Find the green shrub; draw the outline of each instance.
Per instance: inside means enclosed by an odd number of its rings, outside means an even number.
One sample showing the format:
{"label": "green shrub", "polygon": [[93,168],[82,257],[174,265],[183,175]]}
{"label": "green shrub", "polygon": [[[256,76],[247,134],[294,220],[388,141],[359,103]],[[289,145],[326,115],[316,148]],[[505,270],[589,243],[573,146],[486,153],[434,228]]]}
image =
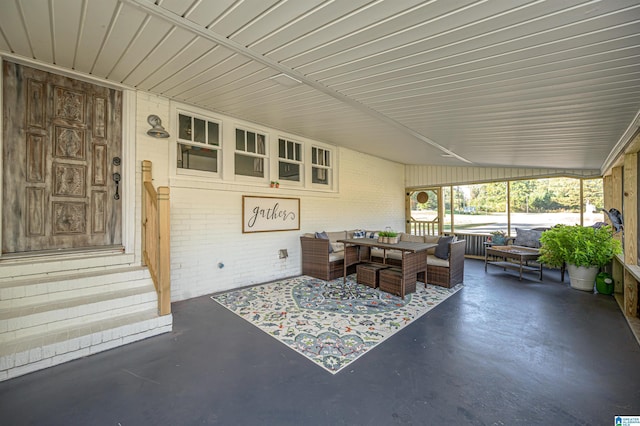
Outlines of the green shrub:
{"label": "green shrub", "polygon": [[565,225],[559,225],[542,233],[540,240],[541,244],[539,261],[550,266],[560,267],[564,263],[587,267],[592,266],[602,267],[613,259],[615,255],[622,253],[621,242],[612,237],[612,231],[610,226],[604,226],[600,228],[586,227],[578,225],[569,226]]}

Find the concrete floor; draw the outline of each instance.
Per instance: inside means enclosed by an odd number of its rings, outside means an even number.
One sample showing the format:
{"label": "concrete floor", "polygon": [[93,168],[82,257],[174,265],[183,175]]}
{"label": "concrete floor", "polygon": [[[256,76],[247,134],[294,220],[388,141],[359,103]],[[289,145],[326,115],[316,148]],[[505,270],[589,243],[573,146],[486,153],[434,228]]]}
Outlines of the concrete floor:
{"label": "concrete floor", "polygon": [[520,283],[514,273],[492,268],[485,274],[482,261],[466,260],[465,288],[334,376],[204,296],[174,304],[174,332],[0,383],[0,425],[11,425],[339,425],[613,425],[614,415],[640,415],[640,349],[613,297],[576,291],[559,281],[559,272],[545,270],[543,283],[532,274]]}

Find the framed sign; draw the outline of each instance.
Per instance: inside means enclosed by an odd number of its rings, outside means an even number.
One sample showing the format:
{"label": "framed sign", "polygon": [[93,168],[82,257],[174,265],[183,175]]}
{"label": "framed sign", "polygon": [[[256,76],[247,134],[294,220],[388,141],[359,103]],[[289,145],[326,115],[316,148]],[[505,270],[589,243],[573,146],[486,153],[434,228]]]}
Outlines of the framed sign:
{"label": "framed sign", "polygon": [[262,197],[256,196],[243,196],[242,217],[243,215],[243,233],[264,232],[295,230],[300,230],[300,198],[294,198]]}

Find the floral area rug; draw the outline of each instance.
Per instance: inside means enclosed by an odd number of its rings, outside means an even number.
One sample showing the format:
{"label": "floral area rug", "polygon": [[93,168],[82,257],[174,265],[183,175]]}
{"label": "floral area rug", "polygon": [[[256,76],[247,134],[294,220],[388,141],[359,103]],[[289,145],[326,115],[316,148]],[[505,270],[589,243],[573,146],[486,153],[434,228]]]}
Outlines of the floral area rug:
{"label": "floral area rug", "polygon": [[334,374],[457,292],[463,285],[449,289],[418,282],[415,293],[406,295],[405,299],[356,283],[356,275],[351,275],[343,285],[343,277],[329,282],[307,276],[302,276],[215,295],[212,299]]}

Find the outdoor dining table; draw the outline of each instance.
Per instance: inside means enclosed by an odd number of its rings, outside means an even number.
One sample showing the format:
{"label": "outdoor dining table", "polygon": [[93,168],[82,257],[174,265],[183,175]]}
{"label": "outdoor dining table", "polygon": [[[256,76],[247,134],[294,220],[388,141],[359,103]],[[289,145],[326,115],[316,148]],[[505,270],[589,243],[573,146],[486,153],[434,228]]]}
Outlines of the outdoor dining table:
{"label": "outdoor dining table", "polygon": [[[346,282],[347,268],[352,265],[367,261],[371,261],[371,248],[378,248],[383,250],[383,264],[386,264],[386,250],[393,250],[402,252],[402,265],[397,267],[402,271],[401,286],[401,294],[403,299],[406,283],[416,281],[418,273],[423,272],[426,283],[427,277],[427,250],[438,245],[435,243],[421,243],[417,242],[401,241],[397,243],[385,243],[379,242],[375,239],[363,238],[338,239],[338,243],[343,243],[345,246],[343,282]],[[368,248],[368,250],[362,250],[363,247]]]}

